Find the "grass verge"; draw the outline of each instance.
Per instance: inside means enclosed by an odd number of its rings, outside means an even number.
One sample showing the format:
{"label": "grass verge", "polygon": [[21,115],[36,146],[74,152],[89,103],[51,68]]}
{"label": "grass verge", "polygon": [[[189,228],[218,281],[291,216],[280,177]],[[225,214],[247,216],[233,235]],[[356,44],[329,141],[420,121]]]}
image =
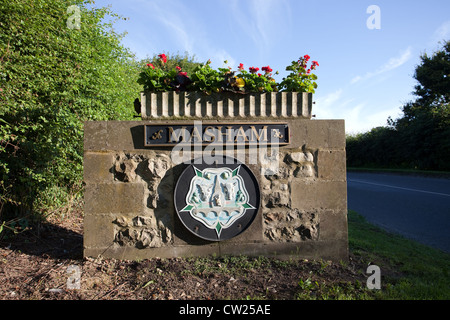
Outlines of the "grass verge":
{"label": "grass verge", "polygon": [[384,299],[428,299],[433,300],[450,298],[450,255],[441,251],[418,243],[395,234],[389,233],[369,223],[360,215],[353,211],[349,211],[348,218],[350,252],[355,256],[359,257],[368,264],[374,264],[380,266],[382,290],[375,290],[373,298]]}

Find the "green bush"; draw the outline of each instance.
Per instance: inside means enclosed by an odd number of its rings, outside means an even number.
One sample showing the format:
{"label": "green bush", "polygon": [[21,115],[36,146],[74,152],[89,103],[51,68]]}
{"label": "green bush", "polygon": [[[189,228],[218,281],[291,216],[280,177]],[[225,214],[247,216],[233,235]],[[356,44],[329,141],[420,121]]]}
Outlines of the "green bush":
{"label": "green bush", "polygon": [[[140,86],[136,83],[140,68],[133,55],[119,43],[122,37],[111,29],[112,24],[103,22],[108,18],[120,19],[107,8],[90,8],[92,1],[75,1],[76,9],[67,11],[74,1],[62,0],[7,0],[0,3],[0,202],[0,221],[17,216],[42,214],[52,206],[63,203],[69,194],[81,190],[83,149],[83,122],[89,120],[117,120],[134,119],[133,100],[139,96]],[[67,21],[74,18],[76,12],[80,12],[79,29],[69,26]]]}

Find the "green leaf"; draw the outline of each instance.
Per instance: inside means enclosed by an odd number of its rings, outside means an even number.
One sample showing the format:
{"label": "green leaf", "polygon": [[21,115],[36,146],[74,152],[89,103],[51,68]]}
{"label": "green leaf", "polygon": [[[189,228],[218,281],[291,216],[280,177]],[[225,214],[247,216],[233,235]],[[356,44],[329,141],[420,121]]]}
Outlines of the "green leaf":
{"label": "green leaf", "polygon": [[194,207],[192,205],[188,205],[186,206],[182,209],[179,211],[191,211]]}
{"label": "green leaf", "polygon": [[194,167],[195,172],[197,177],[203,177],[202,173],[203,172]]}

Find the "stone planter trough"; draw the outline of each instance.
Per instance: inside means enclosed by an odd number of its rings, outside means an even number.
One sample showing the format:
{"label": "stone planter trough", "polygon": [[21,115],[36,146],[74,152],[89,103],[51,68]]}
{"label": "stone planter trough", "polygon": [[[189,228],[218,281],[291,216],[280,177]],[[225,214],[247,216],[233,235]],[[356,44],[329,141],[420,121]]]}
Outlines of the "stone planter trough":
{"label": "stone planter trough", "polygon": [[312,93],[292,92],[254,93],[248,94],[224,93],[214,93],[209,95],[199,92],[176,92],[141,92],[141,114],[143,120],[147,120],[161,118],[181,118],[185,119],[192,118],[245,118],[249,117],[268,118],[297,118],[310,119],[312,107]]}

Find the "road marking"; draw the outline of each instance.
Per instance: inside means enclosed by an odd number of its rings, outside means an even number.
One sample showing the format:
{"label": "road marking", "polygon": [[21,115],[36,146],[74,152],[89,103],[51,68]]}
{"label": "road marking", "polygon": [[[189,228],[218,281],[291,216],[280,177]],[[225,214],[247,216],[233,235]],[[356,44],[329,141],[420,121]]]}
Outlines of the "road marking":
{"label": "road marking", "polygon": [[428,191],[417,189],[407,188],[389,185],[383,184],[375,183],[354,179],[348,179],[349,182],[353,182],[366,184],[378,186],[386,187],[404,190],[418,192],[431,194],[445,196],[450,197],[450,194],[441,193]]}

